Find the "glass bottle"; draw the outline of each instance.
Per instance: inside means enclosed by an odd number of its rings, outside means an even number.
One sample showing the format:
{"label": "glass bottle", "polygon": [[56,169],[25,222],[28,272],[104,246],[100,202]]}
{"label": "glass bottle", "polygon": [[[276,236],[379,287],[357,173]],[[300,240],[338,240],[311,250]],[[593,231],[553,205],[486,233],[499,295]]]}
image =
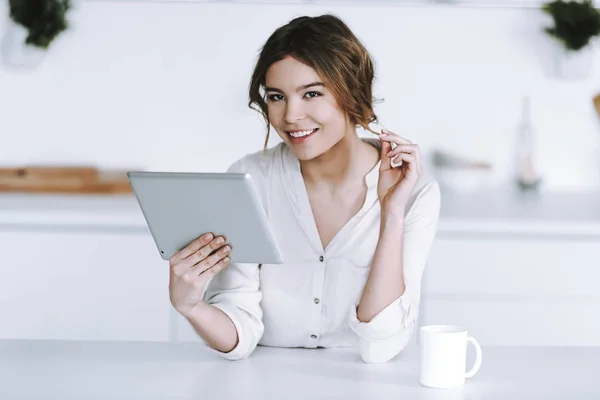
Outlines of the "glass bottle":
{"label": "glass bottle", "polygon": [[537,189],[541,180],[537,172],[535,154],[536,142],[535,131],[532,125],[531,118],[531,109],[529,96],[525,96],[523,101],[521,121],[519,128],[517,140],[517,182],[520,189],[525,190]]}

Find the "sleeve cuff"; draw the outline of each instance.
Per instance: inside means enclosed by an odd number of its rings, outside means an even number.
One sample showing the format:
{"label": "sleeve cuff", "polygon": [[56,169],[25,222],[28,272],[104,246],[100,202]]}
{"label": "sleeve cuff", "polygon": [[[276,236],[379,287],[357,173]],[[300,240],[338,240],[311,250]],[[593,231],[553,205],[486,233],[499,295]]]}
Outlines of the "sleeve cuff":
{"label": "sleeve cuff", "polygon": [[256,346],[258,341],[256,338],[252,337],[253,331],[250,329],[245,329],[243,321],[244,317],[244,311],[229,303],[219,302],[210,305],[223,311],[232,321],[237,331],[238,339],[238,343],[236,347],[229,352],[225,353],[209,347],[209,350],[228,360],[239,360],[247,358],[252,352]]}
{"label": "sleeve cuff", "polygon": [[352,306],[349,315],[349,324],[351,329],[359,336],[361,340],[370,342],[386,340],[404,330],[416,317],[416,311],[418,307],[411,302],[404,294],[383,309],[369,322],[362,322],[357,319],[357,305]]}

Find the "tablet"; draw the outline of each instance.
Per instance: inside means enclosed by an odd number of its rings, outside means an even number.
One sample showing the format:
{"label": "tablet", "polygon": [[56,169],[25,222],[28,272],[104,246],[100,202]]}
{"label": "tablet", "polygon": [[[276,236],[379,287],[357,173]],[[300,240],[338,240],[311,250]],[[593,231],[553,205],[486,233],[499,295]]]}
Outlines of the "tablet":
{"label": "tablet", "polygon": [[249,173],[234,173],[228,172],[216,173],[128,171],[128,177],[134,193],[161,257],[168,261],[175,253],[206,232],[211,232],[215,235],[223,235],[231,246],[230,261],[236,263],[254,263],[283,264],[282,256],[263,207],[257,190]]}

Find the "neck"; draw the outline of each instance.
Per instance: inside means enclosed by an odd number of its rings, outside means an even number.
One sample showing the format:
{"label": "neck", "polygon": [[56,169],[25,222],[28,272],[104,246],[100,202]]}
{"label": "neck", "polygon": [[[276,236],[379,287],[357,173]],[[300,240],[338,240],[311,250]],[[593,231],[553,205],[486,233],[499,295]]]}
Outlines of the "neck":
{"label": "neck", "polygon": [[307,186],[318,189],[326,189],[330,191],[335,191],[359,182],[362,183],[366,174],[376,165],[379,160],[379,155],[376,149],[371,145],[363,141],[354,133],[347,135],[325,153],[314,159],[307,161],[301,161],[301,167],[302,175]]}

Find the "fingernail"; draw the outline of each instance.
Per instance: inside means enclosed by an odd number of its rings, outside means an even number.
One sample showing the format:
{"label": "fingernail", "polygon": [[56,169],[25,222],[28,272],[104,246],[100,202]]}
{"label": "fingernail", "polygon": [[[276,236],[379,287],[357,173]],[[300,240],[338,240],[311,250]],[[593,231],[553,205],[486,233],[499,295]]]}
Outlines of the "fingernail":
{"label": "fingernail", "polygon": [[224,242],[222,241],[224,241],[222,237],[218,237],[220,238],[217,238],[215,242],[216,244],[220,244]]}
{"label": "fingernail", "polygon": [[205,240],[211,239],[212,238],[212,234],[210,233],[208,233],[204,235],[203,238]]}

